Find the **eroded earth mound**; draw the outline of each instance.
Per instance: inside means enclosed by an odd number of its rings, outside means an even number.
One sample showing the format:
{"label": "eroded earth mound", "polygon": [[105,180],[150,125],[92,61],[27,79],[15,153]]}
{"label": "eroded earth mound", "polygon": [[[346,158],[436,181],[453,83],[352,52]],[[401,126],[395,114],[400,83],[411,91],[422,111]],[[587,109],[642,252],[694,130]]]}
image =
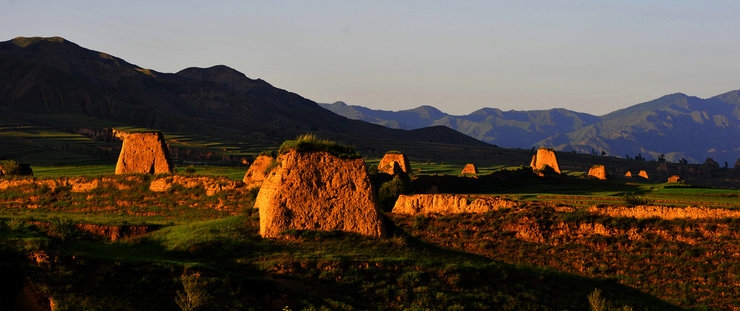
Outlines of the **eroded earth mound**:
{"label": "eroded earth mound", "polygon": [[248,188],[256,188],[261,186],[267,174],[268,167],[275,161],[275,158],[269,155],[259,155],[253,162],[243,177],[243,181]]}
{"label": "eroded earth mound", "polygon": [[407,174],[411,172],[411,166],[408,159],[405,154],[397,152],[387,152],[381,160],[378,166],[378,171],[388,174],[393,175],[397,173],[397,168],[395,168],[394,162],[398,165],[403,173],[407,173]]}
{"label": "eroded earth mound", "polygon": [[336,230],[355,233],[373,237],[384,237],[385,232],[363,159],[342,159],[327,152],[299,152],[292,150],[278,156],[279,165],[269,173],[262,185],[254,206],[259,209],[260,219],[260,235],[264,237],[279,237],[285,230],[311,230],[332,231]]}
{"label": "eroded earth mound", "polygon": [[447,194],[418,194],[414,195],[400,195],[396,202],[392,212],[394,213],[414,215],[429,214],[439,214],[443,215],[465,213],[483,213],[504,208],[511,208],[516,206],[516,202],[498,197],[485,196],[473,198],[467,196]]}
{"label": "eroded earth mound", "polygon": [[555,153],[553,149],[545,148],[539,148],[536,153],[532,158],[530,165],[534,171],[539,175],[543,175],[541,173],[549,168],[554,172],[558,174],[561,173]]}
{"label": "eroded earth mound", "polygon": [[588,177],[589,176],[596,178],[600,180],[606,180],[607,178],[606,170],[604,165],[594,165],[589,169],[588,173]]}
{"label": "eroded earth mound", "polygon": [[478,170],[474,163],[469,163],[465,165],[461,172],[461,175],[476,175],[478,174]]}
{"label": "eroded earth mound", "polygon": [[163,136],[161,132],[147,132],[127,133],[117,132],[116,135],[123,140],[123,143],[116,167],[115,174],[122,174],[137,173],[148,174],[153,174],[172,173],[173,169],[173,165]]}

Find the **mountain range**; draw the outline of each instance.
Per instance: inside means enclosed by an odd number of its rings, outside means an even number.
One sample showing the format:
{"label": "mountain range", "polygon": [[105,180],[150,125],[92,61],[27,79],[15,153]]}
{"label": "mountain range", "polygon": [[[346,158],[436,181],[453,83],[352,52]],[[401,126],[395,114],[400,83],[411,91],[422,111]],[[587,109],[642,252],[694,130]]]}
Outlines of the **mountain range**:
{"label": "mountain range", "polygon": [[[64,134],[95,133],[104,128],[143,128],[164,131],[174,148],[207,149],[196,153],[188,151],[174,153],[184,161],[190,154],[200,154],[199,159],[214,153],[241,155],[259,153],[261,148],[275,148],[283,141],[308,132],[356,146],[359,152],[368,157],[378,157],[389,150],[402,150],[416,160],[485,162],[492,163],[527,163],[531,148],[542,146],[583,154],[652,159],[662,157],[673,162],[701,163],[709,157],[732,166],[740,156],[740,148],[734,139],[740,137],[740,90],[704,99],[677,93],[600,116],[560,109],[529,111],[505,111],[487,107],[463,116],[450,115],[429,106],[403,111],[383,111],[337,103],[320,105],[297,94],[275,87],[263,80],[250,78],[238,71],[223,65],[206,68],[187,68],[175,73],[164,73],[134,65],[118,57],[84,48],[64,38],[20,37],[0,43],[0,146],[0,158],[60,159],[46,163],[61,164],[81,153],[113,155],[108,147],[98,147],[99,137],[92,135],[86,145],[76,145],[81,138],[76,136],[64,142],[48,143],[55,137]],[[63,151],[74,153],[67,158],[58,155]],[[584,162],[575,158],[572,163]]]}
{"label": "mountain range", "polygon": [[674,162],[702,163],[709,157],[721,163],[726,161],[731,168],[740,156],[740,143],[736,139],[740,138],[740,91],[736,90],[705,99],[679,93],[666,95],[657,99],[599,116],[562,109],[519,111],[504,111],[493,108],[484,108],[466,115],[450,115],[430,106],[422,106],[411,110],[395,111],[374,110],[365,107],[349,105],[343,102],[321,104],[324,108],[346,117],[400,129],[411,129],[429,126],[446,126],[482,141],[502,147],[515,148],[551,147],[556,150],[631,158],[657,159],[661,158]]}

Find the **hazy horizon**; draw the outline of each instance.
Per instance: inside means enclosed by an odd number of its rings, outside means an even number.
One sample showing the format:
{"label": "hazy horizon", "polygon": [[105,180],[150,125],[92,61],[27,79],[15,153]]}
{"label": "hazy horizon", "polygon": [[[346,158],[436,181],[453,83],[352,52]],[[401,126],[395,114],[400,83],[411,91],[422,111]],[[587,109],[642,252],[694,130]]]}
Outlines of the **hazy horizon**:
{"label": "hazy horizon", "polygon": [[522,2],[476,1],[457,3],[416,1],[359,3],[334,1],[307,2],[291,1],[277,3],[265,2],[134,1],[110,3],[87,1],[7,1],[0,4],[6,15],[0,21],[0,34],[5,41],[20,36],[61,36],[84,47],[112,54],[138,66],[162,72],[175,72],[190,67],[225,65],[322,104],[340,101],[373,109],[398,111],[429,105],[449,114],[464,115],[485,107],[507,110],[537,110],[559,108],[599,115],[679,92],[705,98],[740,88],[740,42],[733,39],[740,22],[735,16],[740,3],[729,1],[694,2],[686,1],[633,1],[614,3],[527,1]]}

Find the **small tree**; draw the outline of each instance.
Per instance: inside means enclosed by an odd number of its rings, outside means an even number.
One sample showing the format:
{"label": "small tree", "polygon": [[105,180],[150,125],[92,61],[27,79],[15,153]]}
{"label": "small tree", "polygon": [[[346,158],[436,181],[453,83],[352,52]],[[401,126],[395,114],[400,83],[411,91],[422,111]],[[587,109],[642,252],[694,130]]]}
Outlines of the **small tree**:
{"label": "small tree", "polygon": [[607,311],[607,301],[603,298],[601,296],[601,290],[597,288],[592,293],[587,296],[589,302],[590,308],[591,311]]}
{"label": "small tree", "polygon": [[396,176],[391,180],[383,183],[380,187],[378,191],[378,201],[382,206],[384,211],[391,211],[395,202],[401,194],[404,194],[407,190],[409,182],[408,177],[402,176]]}
{"label": "small tree", "polygon": [[184,290],[177,290],[175,301],[182,311],[190,311],[195,310],[206,303],[209,298],[203,288],[205,286],[205,282],[200,279],[201,276],[199,272],[189,273],[185,270],[180,278]]}
{"label": "small tree", "polygon": [[627,305],[620,307],[614,307],[612,303],[601,296],[601,289],[595,289],[592,293],[587,296],[589,302],[590,310],[593,311],[633,311],[632,307]]}

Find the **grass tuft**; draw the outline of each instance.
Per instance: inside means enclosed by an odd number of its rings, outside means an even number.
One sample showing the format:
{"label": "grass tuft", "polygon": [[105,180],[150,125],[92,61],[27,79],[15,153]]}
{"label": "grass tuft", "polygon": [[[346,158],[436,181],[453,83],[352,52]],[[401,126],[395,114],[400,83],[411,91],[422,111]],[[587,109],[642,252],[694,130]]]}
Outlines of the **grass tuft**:
{"label": "grass tuft", "polygon": [[279,154],[284,154],[292,150],[299,152],[317,152],[321,151],[330,153],[340,158],[349,159],[361,158],[361,156],[352,146],[346,145],[327,139],[322,139],[313,134],[306,134],[299,136],[294,140],[288,140],[282,143],[279,149]]}

